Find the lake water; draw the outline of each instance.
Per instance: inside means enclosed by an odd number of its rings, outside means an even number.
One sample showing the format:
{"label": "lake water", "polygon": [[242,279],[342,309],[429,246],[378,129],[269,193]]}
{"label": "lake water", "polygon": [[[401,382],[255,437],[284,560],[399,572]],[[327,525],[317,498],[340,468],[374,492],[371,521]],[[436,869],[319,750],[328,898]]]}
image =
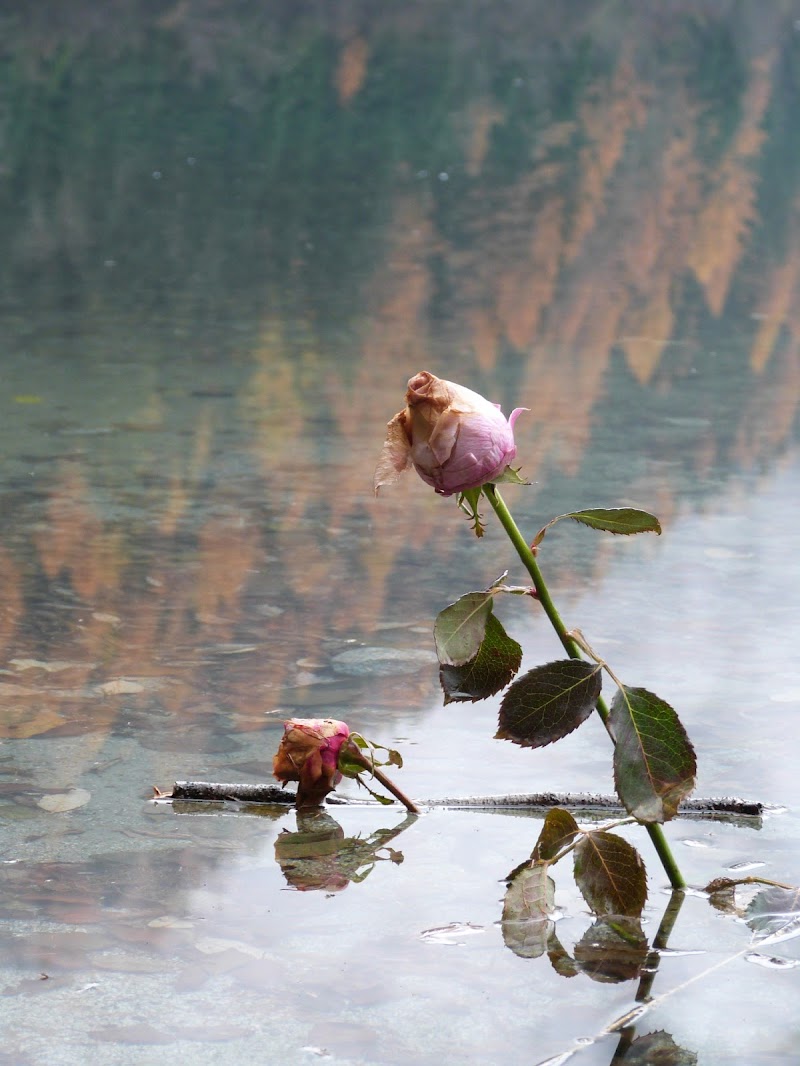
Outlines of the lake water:
{"label": "lake water", "polygon": [[[4,1022],[3,1063],[157,1063],[545,1063],[791,1064],[798,1059],[800,955],[796,938],[760,947],[741,917],[713,908],[699,889],[714,877],[756,874],[791,885],[800,883],[796,522],[800,495],[800,154],[800,37],[789,2],[613,4],[408,5],[386,11],[334,2],[315,12],[289,4],[219,6],[201,1],[125,14],[47,4],[22,17],[1,16],[0,133],[0,590],[0,1015]],[[501,924],[506,874],[531,854],[542,818],[524,812],[429,810],[416,820],[396,808],[347,805],[310,819],[285,810],[153,803],[175,780],[268,781],[284,718],[331,716],[403,754],[399,785],[417,799],[540,791],[612,792],[609,738],[594,719],[561,743],[535,752],[493,739],[500,698],[443,707],[430,628],[441,607],[503,573],[520,585],[525,575],[493,518],[481,543],[457,508],[413,476],[373,497],[372,475],[388,419],[402,407],[407,379],[425,368],[526,413],[517,422],[518,458],[531,487],[506,486],[504,496],[529,539],[554,515],[591,506],[637,506],[660,516],[664,535],[617,539],[564,521],[549,533],[538,558],[560,608],[627,684],[645,686],[676,707],[698,751],[697,796],[738,795],[773,805],[761,820],[674,820],[665,829],[691,890],[674,916],[665,877],[642,829],[621,832],[642,851],[651,883],[642,929],[648,941],[675,918],[665,949],[591,961],[592,919],[564,863],[556,867],[557,939],[540,958],[526,957]],[[531,667],[563,655],[535,603],[508,597],[497,610]],[[615,1025],[642,1000],[652,1004],[644,1017]]]}

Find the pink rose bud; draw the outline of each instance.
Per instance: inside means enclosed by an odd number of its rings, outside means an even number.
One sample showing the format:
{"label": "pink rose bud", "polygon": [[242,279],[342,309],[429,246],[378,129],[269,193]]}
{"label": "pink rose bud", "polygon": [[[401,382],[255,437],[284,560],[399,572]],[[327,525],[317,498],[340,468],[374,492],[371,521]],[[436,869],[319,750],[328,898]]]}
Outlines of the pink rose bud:
{"label": "pink rose bud", "polygon": [[347,742],[350,732],[349,727],[345,723],[330,719],[292,719],[284,723],[285,731],[273,761],[273,775],[284,784],[289,781],[298,781],[296,807],[319,806],[327,795],[342,778],[338,770],[338,758],[341,747]]}
{"label": "pink rose bud", "polygon": [[498,479],[516,455],[513,428],[516,418],[524,408],[516,408],[507,420],[498,406],[467,388],[422,371],[409,380],[405,408],[388,423],[386,440],[375,472],[374,484],[376,493],[382,485],[393,482],[412,464],[420,477],[440,494],[447,496],[479,487]]}

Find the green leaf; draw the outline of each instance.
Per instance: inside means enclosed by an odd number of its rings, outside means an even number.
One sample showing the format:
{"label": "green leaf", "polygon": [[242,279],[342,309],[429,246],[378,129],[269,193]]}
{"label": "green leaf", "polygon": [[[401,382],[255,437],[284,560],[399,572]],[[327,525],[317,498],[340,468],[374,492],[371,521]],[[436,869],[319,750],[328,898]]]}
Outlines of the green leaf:
{"label": "green leaf", "polygon": [[611,508],[607,509],[590,509],[573,512],[563,515],[589,527],[619,535],[631,535],[646,532],[654,532],[660,536],[662,530],[658,518],[648,512],[632,508]]}
{"label": "green leaf", "polygon": [[654,515],[642,510],[631,508],[593,508],[559,515],[546,524],[535,537],[532,547],[536,547],[541,543],[549,529],[558,522],[564,519],[572,519],[589,527],[619,535],[631,535],[644,532],[654,532],[660,535],[662,531],[659,520]]}
{"label": "green leaf", "polygon": [[351,778],[357,778],[359,774],[364,772],[364,767],[360,762],[356,762],[353,758],[347,751],[347,747],[343,746],[340,750],[337,761],[337,770],[344,776]]}
{"label": "green leaf", "polygon": [[[373,767],[381,767],[391,765],[402,769],[403,759],[398,751],[375,743],[366,739],[356,732],[350,732],[349,741],[358,749],[367,753],[366,757]],[[359,773],[370,772],[369,768],[364,766],[353,757],[353,753],[348,753],[349,745],[345,744],[340,750],[337,762],[337,769],[344,775],[351,778],[357,777]],[[375,757],[377,752],[385,752],[386,756],[382,758]]]}
{"label": "green leaf", "polygon": [[754,940],[759,941],[780,942],[800,936],[800,888],[784,888],[773,886],[762,891],[751,901],[746,912],[746,922],[754,933]]}
{"label": "green leaf", "polygon": [[621,915],[608,915],[598,919],[575,945],[574,957],[580,971],[596,981],[604,983],[617,983],[639,977],[648,955],[648,942],[638,918]]}
{"label": "green leaf", "polygon": [[532,860],[549,861],[565,847],[571,844],[580,831],[574,818],[569,812],[559,808],[550,809],[546,816],[536,844],[532,854]]}
{"label": "green leaf", "polygon": [[576,729],[594,710],[601,688],[600,666],[582,660],[571,659],[553,662],[529,671],[510,686],[501,703],[496,739],[506,739],[525,747],[539,747],[554,742]]}
{"label": "green leaf", "polygon": [[474,701],[489,697],[504,688],[518,672],[522,657],[521,645],[507,635],[502,625],[493,613],[488,618],[484,637],[477,655],[469,662],[461,666],[440,665],[440,681],[444,694],[444,703]]}
{"label": "green leaf", "polygon": [[551,917],[554,911],[554,882],[548,875],[548,864],[535,862],[522,864],[510,876],[510,880],[504,900],[501,925],[505,945],[521,957],[535,958],[544,954],[547,949],[549,937],[554,927]]}
{"label": "green leaf", "polygon": [[507,483],[528,486],[532,483],[521,476],[519,469],[515,469],[507,465],[503,473],[493,479],[493,483]]}
{"label": "green leaf", "polygon": [[645,867],[636,849],[621,837],[606,831],[586,832],[574,848],[574,870],[576,883],[592,911],[599,915],[614,914],[639,918],[647,897],[647,884]]}
{"label": "green leaf", "polygon": [[675,817],[680,801],[694,789],[696,766],[694,749],[674,709],[658,697],[644,689],[624,687],[617,691],[610,709],[609,730],[615,742],[614,757],[615,786],[624,805],[631,815],[643,823],[663,822]]}
{"label": "green leaf", "polygon": [[485,636],[488,619],[492,611],[492,593],[483,591],[468,593],[439,613],[434,625],[434,639],[439,662],[443,665],[461,666],[469,662],[477,656]]}

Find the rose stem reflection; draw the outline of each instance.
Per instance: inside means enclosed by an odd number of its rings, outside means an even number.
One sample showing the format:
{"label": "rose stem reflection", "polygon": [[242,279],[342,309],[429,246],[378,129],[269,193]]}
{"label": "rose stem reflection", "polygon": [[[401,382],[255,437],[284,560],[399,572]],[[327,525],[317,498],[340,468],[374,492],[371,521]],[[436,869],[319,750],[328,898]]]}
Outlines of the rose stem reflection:
{"label": "rose stem reflection", "polygon": [[663,915],[644,966],[638,989],[635,998],[637,1002],[645,1002],[649,1000],[651,990],[661,958],[660,951],[666,948],[677,918],[685,899],[685,894],[681,891],[673,891]]}

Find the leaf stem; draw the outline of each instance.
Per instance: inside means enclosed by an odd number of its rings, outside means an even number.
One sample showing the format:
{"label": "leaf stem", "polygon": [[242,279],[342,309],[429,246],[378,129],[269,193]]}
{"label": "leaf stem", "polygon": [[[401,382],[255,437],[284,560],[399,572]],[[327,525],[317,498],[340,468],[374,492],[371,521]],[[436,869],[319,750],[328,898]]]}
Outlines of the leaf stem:
{"label": "leaf stem", "polygon": [[[487,484],[482,489],[533,582],[537,597],[569,657],[576,659],[583,659],[578,643],[572,638],[555,605],[542,575],[536,557],[518,527],[495,485]],[[648,822],[645,826],[673,889],[684,889],[686,884],[666,839],[661,825]],[[601,696],[597,701],[596,710],[608,731],[609,725],[609,708]]]}

